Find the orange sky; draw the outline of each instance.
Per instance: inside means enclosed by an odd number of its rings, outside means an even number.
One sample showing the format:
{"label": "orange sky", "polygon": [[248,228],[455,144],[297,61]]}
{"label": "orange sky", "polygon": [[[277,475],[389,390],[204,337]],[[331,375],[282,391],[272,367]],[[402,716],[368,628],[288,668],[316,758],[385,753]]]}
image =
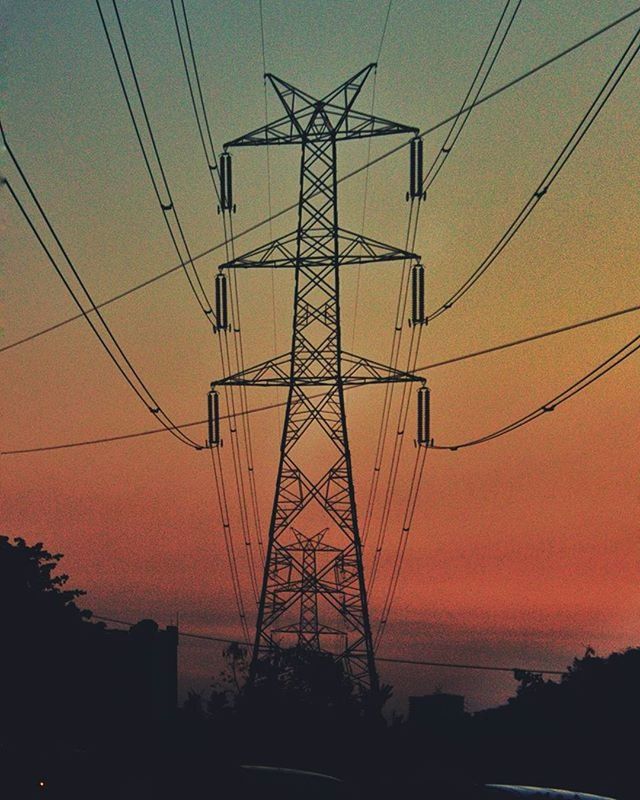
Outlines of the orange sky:
{"label": "orange sky", "polygon": [[[639,643],[637,407],[639,361],[633,358],[553,414],[497,441],[457,453],[430,451],[397,600],[381,652],[437,660],[562,667],[588,643],[603,652]],[[95,612],[130,619],[149,615],[166,624],[179,610],[184,628],[236,636],[238,631],[207,454],[188,451],[165,434],[119,443],[2,459],[3,533],[42,541],[65,554],[65,567]],[[106,298],[176,263],[132,134],[93,5],[8,2],[4,122],[13,147],[97,300]],[[639,68],[635,63],[560,177],[511,245],[465,299],[426,329],[418,362],[424,364],[638,303]],[[476,111],[424,207],[416,247],[428,269],[428,309],[438,305],[476,267],[544,175],[639,24],[632,19],[564,60]],[[111,367],[84,323],[76,322],[0,355],[3,379],[3,450],[127,433],[156,426]],[[429,372],[435,442],[456,442],[492,430],[541,404],[617,349],[639,330],[636,313],[532,344]],[[381,115],[424,128],[457,109],[503,5],[499,2],[428,5],[407,1],[393,6],[378,76],[376,108]],[[182,274],[175,274],[107,308],[107,318],[134,362],[176,420],[203,418],[207,384],[221,373],[216,343],[203,323]],[[194,253],[221,241],[220,221],[212,207],[167,12],[137,1],[124,14],[154,125]],[[373,58],[387,4],[305,4],[265,3],[268,69],[313,92],[325,92]],[[264,122],[257,4],[191,4],[217,145]],[[3,190],[3,345],[71,315],[76,310]],[[553,2],[525,2],[488,86],[490,90],[633,8],[632,2],[587,2],[568,15]],[[356,339],[351,348],[355,272],[343,276],[346,347],[387,361],[400,268],[377,265],[363,271]],[[372,237],[401,245],[406,224],[406,151],[370,170],[366,230]],[[509,677],[385,667],[381,677],[396,684],[398,696],[441,688],[464,692],[473,708],[503,699],[515,686]],[[257,362],[273,354],[271,276],[248,272],[239,276],[247,362]],[[366,500],[383,388],[348,392],[348,412],[359,505]],[[265,161],[263,152],[239,152],[235,158],[238,231],[266,215]],[[268,518],[277,454],[279,412],[265,412],[252,418],[262,516]],[[184,684],[204,685],[218,664],[216,647],[190,643],[182,647]],[[295,200],[297,152],[272,154],[274,210]],[[276,275],[277,351],[287,348],[292,274]],[[343,224],[358,230],[362,216],[362,176],[341,185]],[[341,148],[341,170],[355,168],[366,156],[366,143]],[[394,511],[380,583],[388,578],[400,521]],[[267,240],[268,227],[239,241],[239,253]],[[210,284],[222,253],[201,260],[202,275]],[[292,215],[273,224],[273,237],[294,226]],[[275,400],[273,393],[257,390],[250,396],[256,405]],[[414,450],[408,446],[401,476],[404,490]],[[441,143],[437,136],[425,139],[427,162]],[[374,619],[380,610],[381,587],[371,597]],[[372,156],[397,142],[373,142]]]}

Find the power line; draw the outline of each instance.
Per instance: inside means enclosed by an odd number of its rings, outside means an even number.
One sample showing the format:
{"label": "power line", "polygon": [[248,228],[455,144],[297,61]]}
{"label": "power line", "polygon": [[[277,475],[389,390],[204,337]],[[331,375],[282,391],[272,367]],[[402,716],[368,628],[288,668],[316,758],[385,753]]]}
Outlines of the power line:
{"label": "power line", "polygon": [[442,366],[452,365],[459,362],[513,347],[579,328],[611,319],[628,313],[632,313],[640,310],[640,305],[636,305],[600,316],[546,331],[479,350],[466,354],[437,362],[434,362],[427,366],[419,368],[416,371],[422,371]]}
{"label": "power line", "polygon": [[[504,44],[521,5],[522,0],[517,0],[510,17],[506,17],[512,0],[506,0],[503,10],[465,97],[461,105],[461,109],[465,109],[473,95],[472,104],[478,99],[491,73]],[[428,192],[438,176],[460,136],[469,118],[472,108],[467,111],[462,111],[453,122],[438,153],[426,173],[423,182],[423,191]],[[505,17],[507,22],[492,53],[492,48],[498,36]]]}
{"label": "power line", "polygon": [[[178,269],[182,268],[199,306],[210,324],[212,323],[213,311],[193,258],[174,202],[147,111],[146,106],[116,1],[112,0],[112,4],[139,102],[152,148],[160,173],[166,196],[166,201],[162,196],[147,153],[129,94],[108,27],[99,0],[95,0],[112,59],[143,158],[166,225],[180,264]],[[170,221],[168,214],[173,215],[183,247],[186,253],[186,259],[183,258],[177,238]],[[201,297],[187,268],[187,263],[190,265],[201,293]]]}
{"label": "power line", "polygon": [[[398,422],[394,438],[386,487],[371,572],[370,588],[373,587],[381,559],[397,483],[404,441],[411,394],[406,383],[402,388],[398,414]],[[461,104],[461,109],[465,108],[473,94],[473,103],[478,98],[491,73],[520,7],[521,0],[517,0],[514,6],[507,0],[467,92]],[[387,384],[381,426],[373,469],[367,508],[363,541],[366,541],[373,516],[383,459],[387,443],[390,415],[394,392],[394,384]],[[471,114],[470,109],[465,115],[457,117],[446,135],[444,144],[422,181],[422,187],[426,189],[438,175]],[[394,331],[394,345],[397,338],[398,356],[404,329],[402,324],[409,293],[409,275],[401,283],[397,309],[402,311],[400,321],[397,316]],[[422,326],[412,327],[406,371],[411,372],[416,368],[422,334]],[[410,250],[414,251],[423,196],[421,191],[417,201]],[[389,593],[395,593],[392,579],[385,603],[378,640],[383,630],[392,601]],[[417,495],[418,486],[410,490]],[[392,367],[397,367],[392,354]],[[408,533],[408,529],[401,538],[401,542]],[[417,462],[414,477],[418,475]],[[421,480],[423,470],[418,472]]]}
{"label": "power line", "polygon": [[[387,8],[381,35],[374,61],[376,65],[374,71],[372,82],[372,87],[370,115],[373,116],[375,108],[378,68],[386,34],[393,0],[388,0]],[[352,350],[354,347],[357,325],[362,265],[358,264],[356,272],[356,284],[354,298],[353,325],[351,341]],[[363,206],[361,224],[361,234],[364,234],[365,227],[369,185],[369,171],[368,167],[365,171],[363,191]],[[367,164],[371,159],[372,138],[367,139]]]}
{"label": "power line", "polygon": [[[640,13],[640,6],[622,16],[515,78],[480,98],[475,102],[420,132],[421,137],[427,136],[453,121],[466,112],[492,99],[549,66],[617,26],[623,23],[636,14]],[[181,260],[179,263],[96,305],[100,308],[124,298],[186,267],[186,263]],[[82,318],[82,314],[77,314],[0,348],[0,353],[26,343],[58,329],[70,323]],[[408,143],[404,142],[339,178],[339,183],[347,180],[405,148]],[[236,235],[236,239],[242,238],[276,219],[289,213],[296,208],[295,202],[270,216],[246,228]],[[203,258],[224,247],[226,242],[222,241],[191,257],[194,262]]]}
{"label": "power line", "polygon": [[409,665],[471,670],[493,671],[514,673],[519,672],[524,672],[543,675],[562,675],[566,674],[566,670],[555,670],[532,668],[513,667],[442,662],[392,657],[387,657],[376,655],[376,661]]}
{"label": "power line", "polygon": [[[603,315],[500,344],[419,367],[414,371],[421,372],[440,367],[450,365],[524,344],[601,322],[634,312],[640,311],[640,304]],[[148,430],[93,439],[47,446],[3,451],[0,455],[13,455],[37,453],[126,440],[165,432],[166,428],[157,428]],[[286,403],[282,402],[276,402],[271,404],[249,408],[246,413],[252,414],[280,408]],[[203,419],[177,425],[176,428],[182,429],[206,424],[207,420]],[[221,419],[230,418],[222,415]]]}
{"label": "power line", "polygon": [[250,642],[250,637],[242,594],[241,586],[230,523],[229,511],[225,488],[222,476],[223,471],[220,455],[218,448],[210,448],[211,460],[216,492],[218,499],[225,543],[231,575],[233,589],[241,625],[246,642]]}
{"label": "power line", "polygon": [[547,413],[554,411],[557,407],[581,392],[628,358],[640,349],[640,334],[630,340],[614,353],[557,395],[524,416],[484,436],[452,445],[432,445],[433,449],[454,451],[487,442],[514,431],[532,422]]}
{"label": "power line", "polygon": [[448,310],[466,294],[498,257],[513,238],[551,187],[604,107],[627,70],[640,50],[640,44],[635,44],[640,38],[640,27],[635,33],[603,85],[566,143],[541,181],[507,229],[480,264],[455,292],[427,317],[430,321],[435,319]]}
{"label": "power line", "polygon": [[[434,319],[447,310],[465,294],[489,267],[526,220],[539,201],[544,196],[595,120],[637,54],[640,46],[633,49],[634,43],[640,36],[639,29],[632,39],[564,147],[533,194],[507,231],[477,269],[453,295],[428,318]],[[522,427],[581,391],[634,352],[636,347],[626,352],[635,340],[567,390],[542,407],[520,419],[486,436],[447,448],[452,450],[486,442]],[[376,643],[378,647],[386,625],[397,588],[400,572],[406,549],[410,524],[403,524],[402,530],[396,553],[391,579],[383,607]],[[441,150],[428,172],[423,185],[428,189],[435,180],[458,138],[467,119],[467,115],[459,126],[457,119],[448,134]],[[384,511],[370,579],[372,584],[379,564],[387,526],[390,504],[387,500],[394,487],[397,474],[397,463],[392,462],[392,476],[387,492]],[[474,81],[478,78],[509,6],[508,0]],[[489,66],[489,72],[493,65],[519,8],[518,2]],[[487,71],[473,99],[477,98],[488,77]],[[394,456],[401,446],[401,440],[394,441]],[[405,420],[401,421],[398,432],[404,431]],[[464,108],[471,93],[471,88],[463,104]]]}
{"label": "power line", "polygon": [[[211,641],[228,644],[246,645],[240,640],[211,635],[207,635],[184,631],[179,629],[179,636],[187,638],[201,639]],[[136,623],[98,614],[91,612],[91,619],[117,624],[130,627],[134,627]]]}
{"label": "power line", "polygon": [[[0,122],[0,134],[8,154],[40,215],[91,308],[95,312],[104,332],[116,350],[116,355],[99,329],[69,282],[8,179],[2,179],[13,199],[51,264],[107,354],[132,390],[149,411],[157,417],[165,429],[181,442],[196,449],[201,449],[200,445],[181,432],[170,417],[164,411],[131,362],[102,314],[98,309],[88,289],[75,265],[61,241],[12,149],[8,141],[3,127]],[[124,362],[124,367],[119,358]]]}
{"label": "power line", "polygon": [[[268,105],[266,50],[264,17],[263,10],[263,0],[259,0],[259,12],[263,78],[264,102],[264,121],[265,127],[268,123]],[[269,238],[273,240],[273,226],[271,220],[273,216],[272,204],[270,146],[265,146],[266,163],[267,207],[269,222]],[[273,336],[274,352],[278,352],[277,337],[277,322],[275,280],[275,268],[271,268],[270,272],[271,282],[271,299],[273,322]]]}
{"label": "power line", "polygon": [[[406,665],[434,667],[482,671],[492,671],[513,673],[522,672],[544,675],[566,675],[566,670],[543,669],[527,667],[514,667],[448,662],[444,662],[388,656],[376,656],[376,661]],[[227,644],[234,644],[242,646],[246,646],[245,642],[238,640],[215,635],[201,634],[179,629],[177,634],[181,637]],[[132,622],[92,613],[92,618],[101,621],[132,627],[136,624]]]}
{"label": "power line", "polygon": [[[192,81],[191,72],[188,65],[186,49],[184,44],[177,13],[175,0],[171,0],[172,13],[190,98],[200,140],[207,166],[207,170],[213,187],[216,199],[220,204],[220,192],[213,173],[218,170],[218,164],[207,114],[193,47],[185,4],[181,3],[182,10],[189,51],[194,70],[195,81]],[[194,88],[194,82],[200,103],[200,111],[199,111]],[[207,135],[209,147],[207,149],[207,139],[205,139],[205,128]],[[203,120],[199,119],[202,111]]]}
{"label": "power line", "polygon": [[402,566],[406,552],[409,537],[417,504],[418,494],[422,479],[428,449],[424,447],[419,447],[416,454],[416,458],[406,505],[403,518],[399,541],[395,557],[389,584],[382,608],[374,645],[375,650],[377,650],[384,635],[399,582]]}
{"label": "power line", "polygon": [[[214,173],[218,167],[208,113],[204,98],[185,2],[181,0],[182,17],[188,43],[189,63],[176,8],[176,0],[171,0],[172,13],[193,111],[205,159],[205,163],[222,215],[227,260],[235,258],[232,214],[222,207],[221,195]],[[253,465],[253,447],[248,415],[242,413],[247,407],[245,386],[240,388],[240,413],[243,437],[239,437],[236,424],[236,407],[232,389],[227,389],[226,395],[231,407],[231,421],[230,428],[234,474],[243,536],[254,594],[257,601],[257,582],[253,552],[251,548],[251,538],[245,486],[245,468],[252,508],[256,539],[262,554],[261,525]],[[230,373],[244,369],[244,358],[241,334],[240,311],[237,287],[237,277],[234,273],[233,277],[235,290],[231,298],[231,311],[235,365],[233,369],[227,332],[219,332],[218,341],[223,369]],[[225,474],[220,465],[219,479],[224,493]]]}

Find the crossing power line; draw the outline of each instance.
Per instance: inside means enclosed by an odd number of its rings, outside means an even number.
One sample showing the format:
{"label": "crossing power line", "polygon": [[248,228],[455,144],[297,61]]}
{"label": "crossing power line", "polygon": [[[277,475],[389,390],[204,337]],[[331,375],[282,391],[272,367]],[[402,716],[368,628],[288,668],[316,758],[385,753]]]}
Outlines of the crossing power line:
{"label": "crossing power line", "polygon": [[[427,136],[452,122],[470,110],[492,99],[529,78],[625,22],[640,12],[639,6],[568,47],[485,95],[479,98],[472,104],[420,131],[420,136]],[[180,260],[177,264],[97,304],[96,308],[103,308],[151,285],[188,266],[188,262]],[[76,314],[6,345],[0,346],[0,354],[53,332],[83,317],[83,314]],[[338,182],[346,181],[393,155],[406,147],[408,143],[402,143],[339,178]],[[245,228],[234,236],[236,240],[244,237],[296,209],[296,204],[291,204],[266,218]],[[194,263],[225,247],[224,240],[192,256]]]}
{"label": "crossing power line", "polygon": [[[540,668],[534,667],[513,667],[496,665],[476,664],[456,662],[444,662],[421,659],[413,659],[396,656],[377,656],[376,661],[404,665],[482,671],[510,673],[526,673],[542,675],[556,675],[560,676],[566,674],[566,670]],[[246,641],[215,635],[197,633],[178,628],[178,636],[183,638],[214,642],[215,643],[246,646]],[[116,618],[92,613],[91,618],[100,621],[131,627],[136,623]]]}
{"label": "crossing power line", "polygon": [[476,438],[454,444],[440,445],[431,445],[434,449],[455,451],[488,442],[514,431],[536,420],[540,417],[551,412],[601,378],[634,354],[640,349],[640,335],[637,335],[627,342],[610,356],[551,399],[527,414],[492,432]]}
{"label": "crossing power line", "polygon": [[[434,312],[427,317],[432,320],[452,307],[477,281],[509,242],[557,177],[602,109],[640,49],[640,29],[638,29],[565,146],[537,188],[529,201],[489,255],[459,290]],[[374,643],[376,651],[384,634],[397,589],[409,537],[419,482],[424,468],[425,454],[418,451],[391,574]],[[504,427],[485,436],[456,445],[449,445],[446,449],[455,450],[490,441],[524,426],[576,394],[636,351],[635,338],[604,363],[543,406]],[[406,428],[408,405],[408,393],[404,385],[398,426],[394,437],[389,479],[382,509],[368,588],[373,588],[385,547],[402,446]],[[454,123],[441,150],[427,174],[422,186],[430,185],[437,176],[462,130]],[[494,63],[520,4],[515,7],[489,64],[489,70]],[[381,473],[380,460],[375,465],[371,487],[376,487]],[[487,57],[508,8],[508,2],[485,55]],[[473,81],[482,74],[484,59]],[[477,97],[488,76],[488,73],[483,76]],[[384,437],[385,429],[384,424],[380,431]],[[467,118],[461,116],[461,126]],[[369,508],[369,522],[372,516]],[[437,449],[445,449],[441,444]]]}
{"label": "crossing power line", "polygon": [[[252,543],[252,535],[256,540],[261,558],[263,558],[262,528],[257,493],[253,454],[254,449],[249,417],[245,412],[247,408],[246,387],[241,386],[238,395],[239,413],[236,409],[236,395],[230,386],[226,394],[230,411],[229,420],[235,491],[240,511],[240,523],[254,596],[257,603],[258,582]],[[214,203],[221,213],[227,261],[234,258],[233,209],[224,201],[220,183],[221,178],[220,163],[216,155],[209,115],[206,105],[185,2],[180,0],[181,23],[178,16],[176,0],[171,1],[172,14],[193,113],[204,157],[205,167],[214,190]],[[226,374],[244,370],[244,353],[237,280],[234,273],[234,290],[231,298],[232,342],[226,337],[218,319],[216,326],[221,363]],[[227,497],[225,471],[221,468],[216,475],[214,462],[214,479],[220,486],[219,497]],[[238,417],[240,421],[240,427],[235,423]],[[247,486],[250,499],[247,503]]]}
{"label": "crossing power line", "polygon": [[[606,314],[503,343],[439,361],[416,368],[417,373],[440,367],[452,365],[461,362],[540,340],[549,337],[640,311],[640,305],[637,305]],[[0,455],[11,455],[32,454],[121,441],[165,433],[166,429],[162,427],[130,433],[58,444],[1,451]],[[283,401],[269,404],[249,408],[246,413],[253,414],[284,407]],[[175,426],[180,429],[206,425],[207,419],[201,419]]]}

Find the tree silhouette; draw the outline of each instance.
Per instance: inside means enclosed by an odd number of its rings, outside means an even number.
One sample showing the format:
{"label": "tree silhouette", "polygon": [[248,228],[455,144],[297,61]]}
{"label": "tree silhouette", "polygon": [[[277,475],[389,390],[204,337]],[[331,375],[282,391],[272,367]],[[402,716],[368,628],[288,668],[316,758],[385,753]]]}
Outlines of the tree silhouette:
{"label": "tree silhouette", "polygon": [[34,739],[51,736],[53,725],[63,729],[65,724],[65,689],[74,678],[72,654],[77,650],[77,639],[90,612],[80,609],[75,601],[85,593],[67,587],[68,575],[56,574],[62,555],[49,552],[40,542],[29,546],[23,538],[17,537],[13,541],[2,535],[0,543],[0,634],[3,644],[3,657],[0,661],[0,684],[2,688],[2,712],[0,716],[0,737],[4,739],[22,735]]}
{"label": "tree silhouette", "polygon": [[53,554],[46,550],[41,542],[29,546],[23,538],[17,537],[12,541],[6,536],[0,536],[0,599],[2,603],[3,615],[8,613],[7,609],[13,609],[13,613],[3,622],[8,626],[28,623],[41,625],[52,622],[56,624],[75,623],[92,615],[89,611],[79,609],[74,601],[86,593],[81,590],[66,588],[69,575],[63,574],[53,575],[62,558],[62,554]]}

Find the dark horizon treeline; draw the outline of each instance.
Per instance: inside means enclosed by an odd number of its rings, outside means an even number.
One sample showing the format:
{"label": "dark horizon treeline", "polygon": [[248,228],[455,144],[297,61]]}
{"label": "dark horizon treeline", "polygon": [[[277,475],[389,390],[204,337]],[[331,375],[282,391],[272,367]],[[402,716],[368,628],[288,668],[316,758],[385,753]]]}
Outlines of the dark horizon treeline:
{"label": "dark horizon treeline", "polygon": [[247,653],[236,645],[226,650],[226,667],[205,697],[191,691],[181,709],[176,709],[175,687],[165,675],[175,674],[175,630],[161,631],[149,620],[128,631],[113,631],[91,621],[91,612],[78,608],[83,592],[67,587],[68,577],[56,572],[61,557],[36,544],[0,538],[1,657],[0,662],[0,791],[4,781],[11,790],[6,797],[162,797],[185,798],[217,795],[210,790],[227,785],[233,794],[235,768],[241,764],[264,764],[325,772],[346,780],[352,797],[432,797],[442,800],[473,797],[470,787],[481,783],[509,783],[567,788],[630,800],[638,798],[636,757],[640,736],[640,647],[598,658],[591,650],[572,664],[558,683],[530,674],[520,675],[517,693],[503,706],[445,720],[384,720],[381,710],[392,689],[386,686],[380,696],[363,700],[337,664],[326,655],[285,651],[277,665],[264,666],[252,690],[246,687]]}

